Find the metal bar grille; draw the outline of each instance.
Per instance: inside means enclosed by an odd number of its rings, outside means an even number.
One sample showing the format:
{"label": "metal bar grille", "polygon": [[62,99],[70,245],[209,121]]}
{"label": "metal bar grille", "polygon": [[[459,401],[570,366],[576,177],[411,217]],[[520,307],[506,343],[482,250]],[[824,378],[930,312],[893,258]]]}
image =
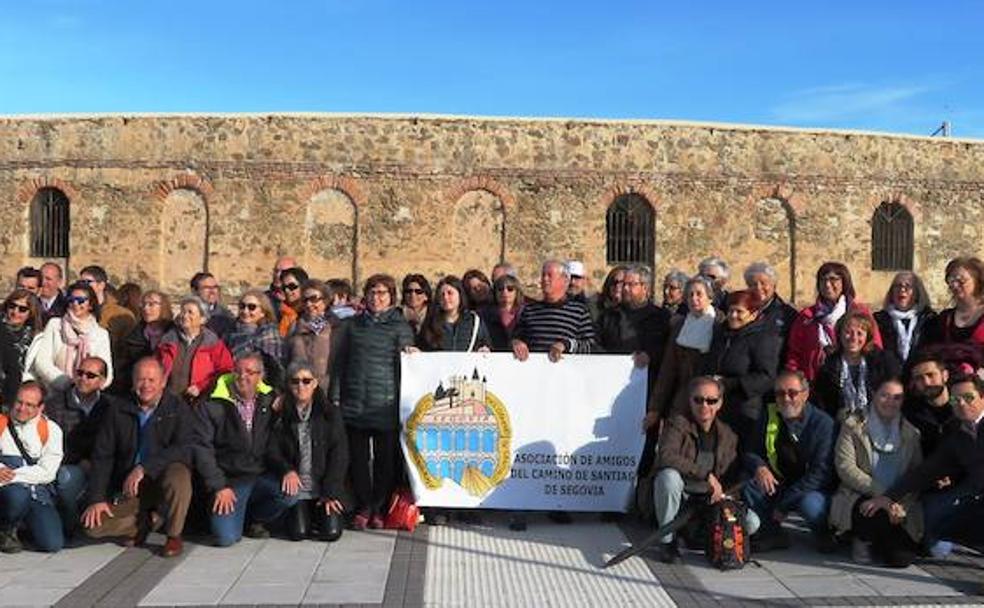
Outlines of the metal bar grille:
{"label": "metal bar grille", "polygon": [[37,192],[32,200],[30,213],[31,227],[31,256],[36,257],[67,258],[69,250],[69,235],[70,229],[69,200],[60,190],[53,188],[42,188]]}
{"label": "metal bar grille", "polygon": [[912,270],[914,253],[914,228],[912,216],[902,204],[895,202],[884,202],[876,209],[872,218],[872,270]]}
{"label": "metal bar grille", "polygon": [[640,263],[652,266],[655,252],[655,214],[650,203],[635,193],[618,196],[608,209],[606,219],[606,256],[608,264]]}

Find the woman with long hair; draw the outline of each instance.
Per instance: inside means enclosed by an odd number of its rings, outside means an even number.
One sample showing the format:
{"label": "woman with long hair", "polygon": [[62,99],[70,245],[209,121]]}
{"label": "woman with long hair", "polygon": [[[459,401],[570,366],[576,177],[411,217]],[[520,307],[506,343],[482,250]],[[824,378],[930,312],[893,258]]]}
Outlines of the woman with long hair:
{"label": "woman with long hair", "polygon": [[118,394],[127,394],[131,391],[133,366],[141,359],[154,354],[162,338],[172,324],[173,317],[170,298],[164,292],[151,290],[142,294],[138,325],[121,342],[114,361],[116,370],[112,391]]}
{"label": "woman with long hair", "polygon": [[263,358],[265,373],[264,381],[272,387],[281,387],[283,375],[284,342],[279,332],[275,314],[270,300],[262,289],[254,288],[243,293],[238,302],[238,314],[235,324],[225,337],[225,342],[235,361],[249,352],[259,352]]}
{"label": "woman with long hair", "polygon": [[415,335],[419,334],[425,324],[432,296],[432,289],[427,279],[421,274],[412,273],[404,276],[401,285],[401,308],[405,318]]}
{"label": "woman with long hair", "polygon": [[928,293],[921,279],[914,272],[904,271],[896,274],[889,289],[884,298],[883,309],[874,314],[886,350],[894,353],[901,364],[905,364],[923,343],[927,327],[931,325],[936,315],[931,305]]}
{"label": "woman with long hair", "polygon": [[510,274],[502,274],[493,283],[493,304],[485,306],[478,311],[488,332],[492,350],[504,352],[511,351],[511,342],[516,325],[525,304],[525,299],[522,287],[516,277]]}
{"label": "woman with long hair", "polygon": [[441,279],[436,286],[434,300],[429,313],[427,322],[419,335],[417,345],[423,351],[450,351],[469,352],[482,350],[489,351],[491,343],[488,332],[478,314],[469,308],[467,295],[464,289],[462,281],[452,274]]}

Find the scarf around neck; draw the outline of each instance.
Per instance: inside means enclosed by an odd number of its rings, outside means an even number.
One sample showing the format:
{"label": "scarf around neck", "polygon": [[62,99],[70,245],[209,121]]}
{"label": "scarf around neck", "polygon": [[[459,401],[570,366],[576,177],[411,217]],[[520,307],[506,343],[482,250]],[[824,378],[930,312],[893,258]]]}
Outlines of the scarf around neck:
{"label": "scarf around neck", "polygon": [[677,345],[697,350],[701,353],[708,353],[713,334],[716,317],[716,311],[714,307],[709,305],[704,311],[695,314],[692,312],[687,314],[680,332],[676,340]]}
{"label": "scarf around neck", "polygon": [[69,376],[73,376],[81,362],[90,355],[92,344],[91,331],[96,324],[95,319],[91,316],[84,320],[78,319],[70,310],[62,318],[60,333],[60,337],[65,347],[56,357],[56,365]]}
{"label": "scarf around neck", "polygon": [[901,414],[897,415],[893,418],[889,420],[885,420],[875,411],[873,406],[868,408],[867,421],[867,431],[874,450],[880,453],[890,453],[895,451],[901,446]]}
{"label": "scarf around neck", "polygon": [[914,307],[907,311],[899,311],[893,307],[889,307],[885,310],[891,318],[895,327],[897,336],[897,344],[902,362],[907,361],[913,342],[914,332],[917,322],[918,312]]}
{"label": "scarf around neck", "polygon": [[847,303],[845,295],[841,295],[835,305],[832,306],[820,299],[815,306],[815,313],[814,317],[817,323],[818,329],[818,337],[820,345],[825,348],[833,345],[833,336],[836,324],[847,311]]}
{"label": "scarf around neck", "polygon": [[856,384],[853,380],[848,361],[842,355],[840,372],[841,398],[841,403],[848,415],[857,412],[865,413],[868,408],[867,379],[868,374],[866,358],[862,357],[859,366]]}

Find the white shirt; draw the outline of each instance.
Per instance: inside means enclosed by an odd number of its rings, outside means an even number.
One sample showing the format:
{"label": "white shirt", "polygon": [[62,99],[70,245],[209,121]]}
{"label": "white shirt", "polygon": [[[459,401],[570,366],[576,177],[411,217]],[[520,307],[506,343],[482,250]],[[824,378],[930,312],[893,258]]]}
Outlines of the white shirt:
{"label": "white shirt", "polygon": [[36,465],[25,465],[15,469],[15,476],[11,483],[38,484],[50,483],[54,481],[63,458],[63,432],[55,422],[48,420],[48,440],[43,446],[38,431],[39,415],[23,424],[17,423],[12,417],[8,419],[8,425],[0,437],[0,454],[7,456],[22,456],[11,434],[11,427],[16,426],[20,439],[29,456],[37,460]]}

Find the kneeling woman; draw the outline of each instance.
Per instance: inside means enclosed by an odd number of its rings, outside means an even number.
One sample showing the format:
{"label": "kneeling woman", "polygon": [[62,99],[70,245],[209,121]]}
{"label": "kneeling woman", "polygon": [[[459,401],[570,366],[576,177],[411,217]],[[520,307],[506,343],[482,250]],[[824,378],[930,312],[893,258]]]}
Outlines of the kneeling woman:
{"label": "kneeling woman", "polygon": [[897,480],[922,462],[919,434],[915,427],[900,415],[904,396],[903,386],[896,377],[883,381],[874,394],[873,402],[866,413],[854,413],[844,421],[835,447],[835,468],[841,483],[832,500],[829,519],[832,527],[840,533],[852,531],[854,535],[853,556],[856,562],[869,563],[873,557],[891,567],[905,568],[916,558],[917,542],[923,535],[923,518],[919,503],[913,495],[900,502],[902,509],[872,512],[863,506],[867,499],[884,494]]}
{"label": "kneeling woman", "polygon": [[288,369],[288,391],[281,412],[274,424],[267,454],[268,465],[271,472],[281,476],[281,490],[289,496],[297,496],[300,500],[287,515],[288,534],[293,541],[313,537],[332,542],[341,537],[343,525],[342,514],[345,509],[345,479],[349,459],[344,423],[339,408],[328,403],[324,391],[318,389],[317,375],[313,365],[302,361],[292,362]]}

